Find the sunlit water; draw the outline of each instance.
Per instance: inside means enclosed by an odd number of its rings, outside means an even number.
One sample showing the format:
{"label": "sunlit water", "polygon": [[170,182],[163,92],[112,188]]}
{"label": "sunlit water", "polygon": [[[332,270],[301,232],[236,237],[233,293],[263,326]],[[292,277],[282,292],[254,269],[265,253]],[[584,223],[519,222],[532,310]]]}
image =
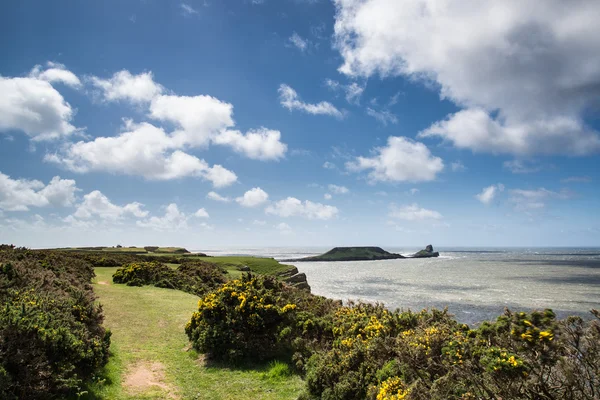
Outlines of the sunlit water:
{"label": "sunlit water", "polygon": [[[290,263],[306,274],[313,293],[331,298],[346,300],[351,299],[385,303],[388,307],[417,310],[433,307],[440,308],[447,307],[459,321],[471,324],[496,318],[507,307],[513,310],[553,309],[560,317],[575,314],[587,317],[591,308],[600,309],[600,249],[575,249],[556,248],[550,249],[440,249],[440,258],[341,262],[304,262]],[[213,255],[242,254],[270,256],[278,259],[295,258],[318,254],[327,249],[237,249],[206,253]],[[418,249],[397,249],[389,248],[385,250],[405,254],[410,253]]]}

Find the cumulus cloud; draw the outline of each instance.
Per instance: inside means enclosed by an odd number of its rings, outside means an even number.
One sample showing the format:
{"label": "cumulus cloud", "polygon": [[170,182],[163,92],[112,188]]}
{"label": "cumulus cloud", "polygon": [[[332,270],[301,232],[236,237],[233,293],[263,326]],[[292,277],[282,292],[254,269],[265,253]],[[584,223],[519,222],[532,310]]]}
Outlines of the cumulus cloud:
{"label": "cumulus cloud", "polygon": [[251,223],[253,223],[253,225],[262,226],[266,225],[266,221],[262,220],[255,220]]}
{"label": "cumulus cloud", "polygon": [[187,228],[188,217],[185,213],[181,212],[175,203],[171,203],[166,208],[164,216],[161,217],[153,216],[148,219],[135,222],[139,227],[153,229],[159,231],[173,231]]}
{"label": "cumulus cloud", "polygon": [[210,166],[203,160],[179,150],[173,150],[180,146],[177,139],[167,133],[161,128],[156,127],[148,123],[135,124],[128,120],[125,127],[126,131],[114,137],[99,137],[91,141],[86,142],[82,141],[66,145],[61,153],[46,155],[45,160],[60,164],[72,171],[82,173],[93,171],[102,171],[119,174],[143,176],[147,179],[156,180],[165,180],[191,176],[199,177],[209,181],[216,187],[228,186],[237,181],[237,176],[232,172],[219,165]]}
{"label": "cumulus cloud", "polygon": [[143,103],[151,101],[153,98],[164,91],[164,87],[154,81],[152,72],[146,72],[135,75],[131,74],[128,70],[123,70],[116,73],[109,79],[104,79],[94,76],[89,78],[92,85],[99,89],[104,100],[109,102],[125,100],[134,103]]}
{"label": "cumulus cloud", "polygon": [[337,168],[335,164],[328,161],[327,161],[323,164],[323,168],[328,169],[335,169]]}
{"label": "cumulus cloud", "polygon": [[52,83],[58,82],[74,88],[80,88],[82,85],[80,79],[72,72],[66,69],[65,65],[48,61],[45,68],[40,65],[36,65],[31,71],[29,75],[32,78],[45,81]]}
{"label": "cumulus cloud", "polygon": [[216,201],[223,202],[230,202],[231,200],[230,198],[226,197],[224,197],[213,191],[212,191],[208,193],[206,197],[209,199]]}
{"label": "cumulus cloud", "polygon": [[102,219],[111,220],[116,220],[126,215],[131,215],[140,218],[146,217],[149,212],[142,210],[143,204],[136,202],[130,203],[123,206],[119,206],[114,204],[103,194],[99,191],[95,190],[84,196],[81,204],[79,204],[73,216],[79,219],[89,219],[96,216]]}
{"label": "cumulus cloud", "polygon": [[77,130],[71,123],[74,111],[61,95],[48,81],[52,77],[46,76],[44,80],[34,77],[20,78],[7,78],[0,76],[0,131],[18,130],[23,132],[33,139],[38,141],[55,139],[70,135]]}
{"label": "cumulus cloud", "polygon": [[442,216],[439,212],[432,210],[427,209],[420,207],[418,204],[414,203],[410,205],[406,205],[398,207],[392,205],[389,217],[410,221],[416,221],[432,219],[436,220],[442,218]]}
{"label": "cumulus cloud", "polygon": [[324,199],[326,200],[330,200],[332,199],[332,195],[328,193],[325,193],[324,195]]}
{"label": "cumulus cloud", "polygon": [[259,186],[244,193],[245,194],[241,197],[236,198],[236,202],[245,207],[256,207],[261,205],[267,202],[269,195],[263,190]]}
{"label": "cumulus cloud", "polygon": [[278,90],[280,102],[281,105],[291,111],[294,110],[300,110],[313,115],[330,115],[340,119],[344,117],[344,114],[333,105],[331,103],[323,101],[315,104],[306,103],[300,100],[300,98],[296,91],[288,85],[284,84],[281,84]]}
{"label": "cumulus cloud", "polygon": [[343,186],[339,186],[334,184],[329,184],[328,187],[329,191],[335,194],[345,194],[349,193],[349,189]]}
{"label": "cumulus cloud", "polygon": [[500,2],[465,2],[446,0],[409,0],[400,2],[385,0],[333,0],[337,9],[334,30],[335,44],[344,59],[340,71],[352,77],[367,77],[377,74],[383,77],[400,75],[423,81],[430,87],[439,89],[441,97],[452,101],[464,109],[422,131],[420,136],[438,136],[459,147],[483,152],[521,154],[544,153],[589,154],[600,150],[600,139],[597,132],[584,123],[584,113],[596,104],[600,91],[600,49],[600,26],[593,17],[600,13],[600,2],[578,2],[577,6],[558,0],[550,0],[536,7],[524,7],[522,2],[514,0]]}
{"label": "cumulus cloud", "polygon": [[224,129],[234,125],[233,116],[233,106],[214,97],[205,95],[191,96],[161,95],[154,98],[150,105],[150,116],[155,119],[174,123],[179,129],[172,134],[178,145],[205,146]]}
{"label": "cumulus cloud", "polygon": [[293,197],[290,197],[276,202],[266,208],[264,212],[282,217],[288,217],[297,216],[312,219],[328,220],[336,216],[339,212],[337,207],[316,203],[306,200],[305,202]]}
{"label": "cumulus cloud", "polygon": [[208,213],[204,208],[199,208],[194,214],[195,217],[200,218],[209,218],[209,214]]}
{"label": "cumulus cloud", "polygon": [[433,156],[429,150],[424,144],[417,142],[405,137],[389,137],[387,145],[374,150],[375,155],[372,157],[358,157],[353,161],[346,163],[346,167],[349,171],[358,172],[368,170],[370,171],[368,176],[372,183],[379,181],[401,182],[406,181],[410,182],[427,181],[435,180],[437,174],[443,170],[444,166],[442,159],[438,157]]}
{"label": "cumulus cloud", "polygon": [[278,160],[284,157],[287,150],[287,145],[281,142],[281,132],[262,128],[261,129],[248,131],[245,135],[238,131],[224,131],[215,137],[214,143],[220,145],[225,145],[229,146],[236,152],[246,155],[248,158],[265,161],[270,160]]}
{"label": "cumulus cloud", "polygon": [[398,119],[394,114],[387,110],[378,111],[368,107],[366,113],[370,116],[374,118],[380,123],[386,127],[389,123],[394,124],[398,123]]}
{"label": "cumulus cloud", "polygon": [[75,195],[78,190],[75,180],[62,179],[58,176],[53,177],[51,181],[46,185],[42,182],[37,180],[17,179],[12,179],[7,175],[0,172],[0,210],[11,211],[27,211],[31,207],[43,207],[47,206],[66,207],[73,205],[76,197]]}
{"label": "cumulus cloud", "polygon": [[503,192],[505,188],[503,184],[499,184],[495,185],[491,185],[483,189],[481,193],[480,193],[475,196],[482,204],[488,205],[491,203],[498,193]]}

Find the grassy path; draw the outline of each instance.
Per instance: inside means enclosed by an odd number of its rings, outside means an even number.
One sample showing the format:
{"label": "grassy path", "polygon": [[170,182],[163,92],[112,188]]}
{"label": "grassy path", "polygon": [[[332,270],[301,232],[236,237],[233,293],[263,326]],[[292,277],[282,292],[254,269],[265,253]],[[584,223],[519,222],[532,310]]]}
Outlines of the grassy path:
{"label": "grassy path", "polygon": [[235,369],[205,366],[196,352],[189,349],[187,337],[184,332],[184,326],[197,306],[197,297],[180,291],[150,287],[130,287],[112,284],[112,275],[117,268],[97,268],[94,289],[104,309],[105,325],[113,332],[111,349],[113,354],[107,368],[107,380],[103,384],[93,385],[88,398],[105,399],[292,399],[297,398],[303,387],[301,379],[296,376],[271,378],[266,373],[268,367],[256,369]]}

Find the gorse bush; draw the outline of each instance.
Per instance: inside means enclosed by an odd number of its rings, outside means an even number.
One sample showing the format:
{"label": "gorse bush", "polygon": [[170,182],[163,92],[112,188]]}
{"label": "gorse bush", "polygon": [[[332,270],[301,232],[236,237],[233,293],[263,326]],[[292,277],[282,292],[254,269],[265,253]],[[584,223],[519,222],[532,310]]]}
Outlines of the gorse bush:
{"label": "gorse bush", "polygon": [[177,269],[173,269],[164,264],[157,262],[136,262],[125,265],[117,270],[113,275],[113,283],[122,283],[133,286],[153,285],[157,287],[181,290],[192,294],[201,295],[223,284],[226,280],[225,276],[226,272],[217,265],[200,261],[182,263]]}
{"label": "gorse bush", "polygon": [[198,309],[186,325],[185,330],[194,347],[202,353],[208,353],[216,359],[234,361],[251,358],[262,360],[284,353],[289,349],[291,330],[289,321],[296,308],[295,304],[286,304],[280,300],[283,284],[272,277],[261,276],[257,277],[247,274],[242,279],[228,282],[215,291],[208,294],[199,300]]}
{"label": "gorse bush", "polygon": [[306,391],[301,397],[305,399],[343,400],[360,399],[384,400],[413,399],[582,399],[597,400],[600,396],[600,315],[595,311],[595,320],[586,322],[575,316],[559,322],[552,311],[525,313],[512,313],[508,310],[494,322],[485,322],[475,329],[459,323],[445,310],[413,312],[390,311],[381,304],[351,303],[347,306],[294,289],[271,278],[246,275],[240,280],[232,281],[205,295],[185,329],[195,348],[219,360],[263,359],[288,357],[297,370],[305,375]]}
{"label": "gorse bush", "polygon": [[20,250],[0,250],[0,399],[45,399],[66,396],[78,390],[85,381],[93,376],[107,361],[111,335],[101,325],[103,319],[101,307],[96,304],[90,283],[94,275],[92,267],[82,260],[53,252]]}

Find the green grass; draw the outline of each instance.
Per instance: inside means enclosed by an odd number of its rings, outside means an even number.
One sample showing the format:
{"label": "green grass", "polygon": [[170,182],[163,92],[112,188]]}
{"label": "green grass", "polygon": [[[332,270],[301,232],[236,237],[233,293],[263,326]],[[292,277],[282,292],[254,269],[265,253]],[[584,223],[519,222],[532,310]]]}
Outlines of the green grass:
{"label": "green grass", "polygon": [[[189,349],[189,343],[183,327],[197,307],[197,297],[180,291],[150,287],[130,287],[112,283],[112,275],[117,268],[97,268],[94,289],[105,312],[105,325],[113,332],[111,350],[113,354],[106,368],[105,382],[91,385],[87,398],[98,399],[162,399],[166,398],[185,399],[296,399],[303,389],[303,382],[298,376],[287,374],[282,366],[267,365],[251,368],[232,368],[224,366],[206,366],[195,351]],[[126,376],[132,367],[141,364],[161,363],[164,368],[164,376],[160,383],[166,388],[153,386],[134,394],[122,386]]]}
{"label": "green grass", "polygon": [[244,256],[230,257],[193,257],[201,260],[218,264],[222,266],[229,271],[232,269],[237,269],[237,267],[246,265],[250,268],[252,272],[259,274],[270,274],[272,275],[286,271],[293,267],[285,264],[281,264],[276,260],[272,258],[264,258]]}

